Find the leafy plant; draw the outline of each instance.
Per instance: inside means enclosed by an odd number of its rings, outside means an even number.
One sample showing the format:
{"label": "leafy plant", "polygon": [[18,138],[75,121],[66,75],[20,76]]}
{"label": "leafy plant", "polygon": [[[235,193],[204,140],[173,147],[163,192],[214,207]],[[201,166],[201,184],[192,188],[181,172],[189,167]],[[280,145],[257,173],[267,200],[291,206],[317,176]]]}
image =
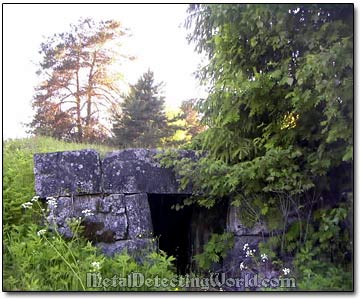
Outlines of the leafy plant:
{"label": "leafy plant", "polygon": [[314,232],[308,235],[308,239],[296,254],[294,262],[299,272],[299,287],[303,289],[318,290],[352,290],[352,274],[350,262],[352,254],[352,247],[350,241],[350,234],[345,225],[348,214],[348,210],[344,204],[339,207],[326,210],[324,209],[315,211],[315,217]]}
{"label": "leafy plant", "polygon": [[221,263],[223,258],[225,258],[228,252],[234,245],[233,234],[229,233],[224,233],[222,234],[212,234],[210,239],[208,243],[204,245],[204,249],[203,253],[199,254],[194,257],[200,268],[204,270],[208,270],[213,264],[217,263]]}

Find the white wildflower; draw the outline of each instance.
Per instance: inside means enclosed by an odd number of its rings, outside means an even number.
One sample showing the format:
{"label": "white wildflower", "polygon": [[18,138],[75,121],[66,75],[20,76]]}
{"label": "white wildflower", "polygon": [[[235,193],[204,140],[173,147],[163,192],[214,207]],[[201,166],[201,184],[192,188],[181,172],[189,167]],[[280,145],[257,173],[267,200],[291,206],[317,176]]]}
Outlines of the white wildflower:
{"label": "white wildflower", "polygon": [[92,262],[91,265],[92,266],[94,270],[99,270],[100,268],[100,262]]}
{"label": "white wildflower", "polygon": [[282,270],[284,274],[284,275],[288,275],[290,273],[290,269],[289,268],[286,268],[282,269]]}
{"label": "white wildflower", "polygon": [[85,217],[92,216],[95,214],[89,209],[86,209],[82,211],[82,215],[83,213]]}
{"label": "white wildflower", "polygon": [[243,270],[248,268],[244,265],[244,262],[241,262],[240,265],[240,270]]}
{"label": "white wildflower", "polygon": [[262,255],[261,253],[261,258],[263,263],[267,262],[265,261],[268,260],[268,257],[264,252]]}
{"label": "white wildflower", "polygon": [[35,202],[39,200],[39,196],[34,196],[31,200],[31,202]]}
{"label": "white wildflower", "polygon": [[245,267],[244,268],[244,263],[242,261],[240,264],[240,268],[242,271]]}
{"label": "white wildflower", "polygon": [[253,256],[256,251],[255,249],[252,250],[247,242],[246,245],[245,243],[243,247],[243,251],[245,251],[246,255],[246,257],[250,257]]}
{"label": "white wildflower", "polygon": [[251,257],[255,255],[253,254],[257,251],[254,249],[252,250],[247,242],[245,245],[244,243],[243,249],[244,253],[245,251],[246,257]]}
{"label": "white wildflower", "polygon": [[43,230],[39,230],[37,233],[38,236],[40,236],[44,235],[47,231],[46,229],[41,229]]}
{"label": "white wildflower", "polygon": [[24,203],[21,205],[24,209],[31,208],[33,204],[32,202],[27,202],[25,203]]}
{"label": "white wildflower", "polygon": [[252,257],[253,255],[254,254],[250,251],[247,251],[246,253],[246,257]]}
{"label": "white wildflower", "polygon": [[57,206],[56,198],[52,197],[48,197],[46,198],[47,200],[48,206],[51,208],[56,208]]}

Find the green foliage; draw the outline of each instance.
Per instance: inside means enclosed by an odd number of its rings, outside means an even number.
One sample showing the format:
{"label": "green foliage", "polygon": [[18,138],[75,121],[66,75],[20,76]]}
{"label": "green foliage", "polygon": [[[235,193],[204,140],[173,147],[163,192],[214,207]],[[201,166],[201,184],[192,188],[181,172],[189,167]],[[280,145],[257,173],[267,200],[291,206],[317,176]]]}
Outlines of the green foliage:
{"label": "green foliage", "polygon": [[[305,285],[312,280],[312,275],[321,275],[324,269],[328,268],[331,265],[331,267],[336,267],[336,265],[332,265],[335,261],[342,277],[342,272],[351,271],[349,262],[352,255],[352,244],[350,241],[350,236],[346,226],[347,217],[349,212],[348,207],[344,204],[339,207],[327,210],[323,209],[315,211],[315,223],[313,223],[314,231],[312,234],[308,234],[307,240],[298,253],[296,254],[295,263],[298,267],[301,276],[305,281]],[[348,282],[344,281],[344,286],[341,285],[343,284],[333,285],[331,280],[328,288],[350,288],[352,279]],[[350,272],[349,277],[352,277]]]}
{"label": "green foliage", "polygon": [[350,241],[350,235],[346,228],[345,223],[347,221],[348,209],[344,203],[340,207],[327,210],[323,209],[315,211],[315,221],[314,225],[315,229],[314,233],[308,234],[308,238],[295,257],[294,263],[299,271],[300,281],[300,288],[307,288],[321,290],[352,290],[352,274],[350,262],[350,258],[352,254],[352,245]]}
{"label": "green foliage", "polygon": [[319,262],[317,271],[309,269],[305,270],[305,278],[299,281],[298,282],[298,287],[300,290],[304,290],[308,291],[312,290],[317,291],[352,291],[353,287],[352,282],[353,278],[351,268],[350,270],[346,270],[341,267],[336,266],[332,263]]}
{"label": "green foliage", "polygon": [[[195,43],[197,51],[208,55],[208,63],[197,71],[199,80],[209,87],[209,96],[198,103],[197,109],[207,130],[197,135],[189,147],[201,152],[199,161],[169,161],[180,176],[182,187],[191,182],[199,205],[213,206],[220,199],[230,198],[232,204],[241,208],[248,216],[249,224],[263,222],[275,237],[277,250],[282,254],[296,255],[312,237],[311,247],[324,248],[314,252],[313,260],[317,263],[323,261],[334,266],[345,250],[341,243],[332,244],[340,235],[340,221],[345,215],[342,204],[346,193],[352,195],[353,141],[353,6],[348,4],[323,5],[317,4],[234,4],[195,4],[190,6],[187,26],[190,30],[189,41]],[[313,212],[316,208],[329,210],[321,222]],[[345,265],[341,267],[350,278],[349,259],[343,259]],[[350,223],[342,230],[344,235],[349,235]],[[298,219],[290,227],[288,220],[292,218]],[[348,210],[352,203],[346,202]]]}
{"label": "green foliage", "polygon": [[[195,176],[209,178],[209,184],[200,178],[194,183],[211,195],[237,191],[266,200],[276,194],[286,194],[292,196],[316,191],[321,193],[330,188],[330,173],[333,169],[344,170],[345,180],[350,179],[352,155],[353,96],[352,91],[353,78],[352,7],[348,5],[305,5],[298,7],[294,5],[205,5],[191,5],[188,27],[193,29],[190,38],[198,50],[209,54],[210,62],[199,71],[199,76],[206,84],[210,84],[210,95],[198,105],[199,112],[203,114],[202,122],[209,127],[193,145],[209,154],[197,169]],[[341,191],[349,189],[349,185],[340,187]]]}
{"label": "green foliage", "polygon": [[223,258],[225,258],[228,251],[233,247],[234,243],[233,234],[231,233],[225,233],[221,234],[212,234],[210,239],[208,243],[204,247],[204,251],[200,254],[199,254],[194,257],[200,268],[204,270],[208,270],[213,264],[217,263],[221,263]]}
{"label": "green foliage", "polygon": [[96,255],[96,248],[83,240],[76,238],[66,243],[58,234],[46,233],[39,237],[40,226],[29,223],[24,232],[20,232],[13,229],[9,234],[9,238],[6,242],[4,257],[5,266],[4,273],[4,289],[9,290],[30,291],[28,290],[47,291],[76,290],[85,290],[86,272],[91,272],[91,262],[95,261],[99,259]]}
{"label": "green foliage", "polygon": [[56,232],[47,232],[39,237],[39,229],[38,225],[30,224],[25,235],[13,231],[4,252],[4,289],[10,291],[141,291],[168,290],[170,289],[143,286],[142,288],[131,288],[120,285],[99,288],[92,285],[87,285],[87,273],[99,273],[104,278],[111,278],[115,275],[125,277],[133,272],[141,273],[148,278],[158,277],[171,279],[176,277],[173,264],[174,257],[168,257],[163,253],[153,252],[147,255],[142,263],[137,262],[125,252],[110,258],[100,254],[92,244],[79,237],[66,241]]}
{"label": "green foliage", "polygon": [[169,137],[174,134],[177,128],[168,123],[164,110],[164,98],[161,93],[162,83],[156,84],[154,81],[154,75],[152,71],[148,70],[138,81],[135,85],[131,86],[131,90],[129,94],[121,104],[119,109],[122,111],[116,112],[113,116],[113,122],[114,143],[120,147],[140,147],[153,148],[158,146],[162,143],[163,139]]}
{"label": "green foliage", "polygon": [[[293,263],[295,269],[297,270],[295,274],[298,289],[308,291],[327,291],[336,290],[341,291],[348,290],[352,290],[352,269],[350,263],[350,259],[352,255],[352,244],[350,241],[350,234],[346,225],[348,214],[348,209],[345,204],[341,204],[339,208],[315,210],[312,223],[307,223],[304,221],[296,221],[289,226],[285,234],[286,244],[286,250],[289,256],[294,256]],[[267,242],[263,242],[259,246],[260,251],[275,259],[273,263],[276,267],[279,262],[279,254],[282,241],[282,236],[280,235],[268,238]],[[302,229],[307,226],[307,234],[302,234]]]}
{"label": "green foliage", "polygon": [[259,251],[267,255],[267,258],[268,256],[270,260],[273,260],[273,263],[277,264],[279,262],[276,258],[278,257],[276,253],[278,252],[278,246],[279,242],[278,238],[274,236],[275,237],[272,237],[268,238],[267,242],[263,242],[259,243],[258,247]]}
{"label": "green foliage", "polygon": [[[31,209],[22,207],[34,194],[33,153],[86,149],[92,148],[98,151],[103,155],[113,149],[105,146],[73,143],[68,143],[46,137],[37,137],[25,139],[4,141],[3,163],[3,280],[4,290],[11,291],[62,291],[105,290],[86,286],[86,272],[100,272],[103,277],[111,277],[122,274],[126,275],[133,271],[141,273],[150,278],[157,276],[170,279],[176,277],[174,273],[173,257],[168,257],[163,253],[150,253],[141,264],[125,253],[120,254],[113,258],[106,257],[99,253],[96,247],[81,237],[81,229],[80,222],[70,222],[75,236],[70,240],[64,240],[54,229],[50,230],[44,223],[43,204],[35,198],[31,201]],[[108,290],[125,291],[130,289],[119,286]],[[159,288],[148,288],[144,286],[142,290],[159,290]]]}

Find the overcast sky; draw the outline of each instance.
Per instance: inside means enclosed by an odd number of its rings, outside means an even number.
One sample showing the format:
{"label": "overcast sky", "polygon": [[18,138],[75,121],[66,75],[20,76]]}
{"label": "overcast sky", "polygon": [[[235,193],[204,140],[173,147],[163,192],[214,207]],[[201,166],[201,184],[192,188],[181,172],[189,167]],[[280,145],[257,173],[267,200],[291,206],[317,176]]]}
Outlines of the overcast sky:
{"label": "overcast sky", "polygon": [[154,71],[156,81],[163,81],[167,84],[164,89],[167,107],[177,107],[184,100],[205,95],[192,74],[201,61],[201,57],[193,51],[194,46],[187,43],[186,38],[186,31],[183,26],[186,15],[187,4],[174,5],[160,4],[156,5],[136,4],[107,5],[103,4],[93,5],[89,4],[75,5],[66,4],[60,5],[32,4],[4,5],[3,34],[3,69],[4,73],[3,84],[3,96],[4,138],[16,138],[26,136],[25,129],[22,124],[30,121],[32,117],[31,101],[38,79],[35,73],[38,69],[37,64],[40,58],[38,53],[40,44],[47,36],[68,30],[70,23],[75,23],[82,17],[90,17],[96,20],[114,19],[120,21],[123,26],[130,29],[132,37],[124,41],[128,54],[135,55],[138,59],[125,65],[122,71],[127,81],[132,84],[149,68]]}

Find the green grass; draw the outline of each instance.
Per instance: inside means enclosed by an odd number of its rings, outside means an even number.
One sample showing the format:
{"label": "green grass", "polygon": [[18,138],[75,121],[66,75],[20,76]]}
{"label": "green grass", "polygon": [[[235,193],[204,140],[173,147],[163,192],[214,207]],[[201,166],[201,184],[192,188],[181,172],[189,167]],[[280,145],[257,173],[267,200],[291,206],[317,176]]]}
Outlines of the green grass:
{"label": "green grass", "polygon": [[86,149],[93,149],[99,152],[102,157],[107,153],[116,150],[116,148],[114,148],[100,144],[91,144],[81,143],[67,142],[54,139],[50,137],[29,137],[31,138],[17,139],[9,139],[4,142],[5,149],[14,150],[19,150],[33,154],[36,153],[54,152],[59,151],[68,151]]}

